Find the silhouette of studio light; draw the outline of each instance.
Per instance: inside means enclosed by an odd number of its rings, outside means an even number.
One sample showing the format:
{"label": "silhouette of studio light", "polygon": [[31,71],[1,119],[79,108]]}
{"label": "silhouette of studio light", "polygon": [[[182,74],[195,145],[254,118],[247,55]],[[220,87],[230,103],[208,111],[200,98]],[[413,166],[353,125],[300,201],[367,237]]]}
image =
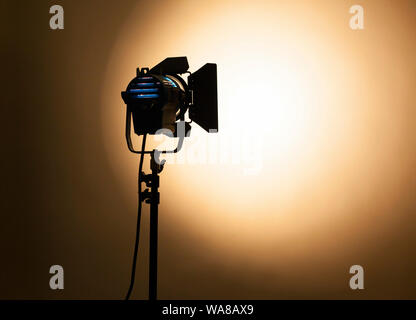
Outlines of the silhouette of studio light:
{"label": "silhouette of studio light", "polygon": [[[159,173],[163,170],[164,162],[159,159],[160,153],[176,153],[181,149],[182,143],[190,130],[190,122],[185,122],[185,114],[189,109],[189,118],[208,132],[218,132],[217,91],[217,70],[215,64],[207,64],[193,74],[188,71],[189,66],[186,56],[166,59],[151,69],[145,68],[137,68],[137,75],[128,85],[125,91],[121,93],[123,99],[127,106],[126,119],[126,139],[129,150],[134,153],[140,154],[138,181],[139,197],[138,214],[135,245],[131,280],[126,299],[130,297],[134,284],[137,255],[138,251],[142,202],[150,203],[150,232],[149,255],[149,299],[154,301],[157,297],[157,273],[158,207],[160,199],[159,194]],[[162,150],[145,151],[146,134],[157,134],[160,129],[169,129],[179,140],[177,148],[173,150]],[[134,130],[137,135],[143,135],[141,151],[134,150],[131,139],[131,118],[133,118]],[[150,167],[153,173],[147,175],[142,171],[144,155],[151,153]],[[188,83],[180,76],[185,73],[189,73]],[[142,191],[141,186],[143,181],[149,189]],[[180,127],[180,123],[186,125]]]}
{"label": "silhouette of studio light", "polygon": [[[176,137],[178,134],[177,121],[185,121],[185,114],[189,109],[189,118],[207,131],[212,130],[218,130],[217,93],[217,73],[216,64],[207,64],[193,74],[188,71],[189,65],[186,57],[175,57],[166,59],[152,68],[138,68],[136,77],[130,81],[125,91],[122,92],[122,97],[133,119],[134,131],[137,135],[150,134],[156,134],[159,129],[169,129]],[[188,83],[181,76],[189,72]],[[185,122],[186,134],[190,129],[189,122]]]}

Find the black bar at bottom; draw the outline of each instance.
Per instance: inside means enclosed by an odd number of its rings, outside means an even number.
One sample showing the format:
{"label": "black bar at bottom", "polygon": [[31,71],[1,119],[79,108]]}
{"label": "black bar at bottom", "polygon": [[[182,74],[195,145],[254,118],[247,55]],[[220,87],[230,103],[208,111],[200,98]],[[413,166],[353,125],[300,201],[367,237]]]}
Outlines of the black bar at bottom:
{"label": "black bar at bottom", "polygon": [[97,317],[102,315],[107,317],[112,315],[116,318],[125,318],[133,313],[137,315],[137,319],[158,319],[175,320],[190,319],[194,320],[205,319],[221,320],[234,319],[244,320],[275,319],[303,319],[315,316],[320,319],[338,319],[340,314],[347,319],[373,319],[379,315],[389,319],[404,319],[409,317],[415,309],[416,301],[360,300],[331,300],[322,301],[318,300],[301,301],[291,300],[282,301],[264,300],[168,300],[146,301],[101,301],[97,300],[91,301],[18,301],[0,301],[1,311],[7,312],[7,308],[15,316],[26,314],[33,318],[33,314],[37,312],[44,318],[59,319],[58,315],[64,312],[67,318],[76,318],[80,315]]}

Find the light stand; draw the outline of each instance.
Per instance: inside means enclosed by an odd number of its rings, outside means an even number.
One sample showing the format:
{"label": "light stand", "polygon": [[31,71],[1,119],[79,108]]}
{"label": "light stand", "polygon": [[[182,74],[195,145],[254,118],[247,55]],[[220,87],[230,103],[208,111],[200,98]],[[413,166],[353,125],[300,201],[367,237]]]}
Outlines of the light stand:
{"label": "light stand", "polygon": [[150,174],[145,174],[141,171],[141,179],[139,179],[139,183],[144,182],[149,189],[143,190],[139,198],[143,201],[150,204],[150,239],[149,270],[149,300],[157,300],[157,271],[158,249],[158,206],[160,202],[160,194],[158,190],[159,186],[159,174],[163,169],[163,164],[158,164],[155,158],[156,151],[155,149],[151,156],[150,165],[152,173]]}
{"label": "light stand", "polygon": [[[140,155],[138,181],[139,199],[137,225],[130,284],[126,299],[130,298],[134,285],[136,265],[140,238],[140,225],[143,200],[150,205],[149,280],[149,300],[157,300],[158,229],[158,208],[160,200],[159,189],[159,173],[163,170],[164,162],[159,161],[160,154],[177,153],[182,147],[184,138],[189,135],[191,127],[190,123],[194,122],[208,132],[218,131],[217,70],[216,64],[208,63],[193,73],[188,71],[189,65],[186,57],[171,57],[164,60],[152,68],[137,68],[136,75],[121,94],[123,100],[127,106],[126,115],[125,137],[130,152]],[[176,150],[145,150],[146,135],[159,134],[161,129],[165,129],[171,132],[172,136],[165,132],[168,136],[179,138]],[[133,117],[134,131],[138,136],[143,135],[142,146],[141,150],[136,150],[133,146],[131,136],[131,125]],[[151,155],[150,164],[151,174],[145,174],[142,170],[144,157],[147,153]],[[180,75],[189,73],[188,83]],[[142,192],[141,185],[143,181],[148,188]],[[185,112],[188,112],[190,122],[185,121]]]}
{"label": "light stand", "polygon": [[[145,154],[151,154],[150,164],[152,174],[146,174],[142,171],[140,166],[138,181],[139,199],[139,209],[137,237],[139,237],[141,213],[141,204],[143,201],[150,204],[150,224],[149,263],[149,300],[157,300],[157,272],[158,250],[158,206],[160,202],[160,194],[158,190],[159,186],[159,174],[163,169],[165,160],[159,161],[160,154],[177,153],[182,148],[184,139],[189,128],[183,118],[176,124],[177,137],[179,138],[177,146],[174,150],[165,150],[161,151],[157,150],[145,150],[146,135],[143,136],[142,150],[136,150],[133,146],[131,138],[131,109],[128,105],[126,115],[126,120],[125,135],[128,148],[132,153],[140,154],[142,158]],[[133,268],[132,280],[128,294],[126,299],[129,299],[133,286],[135,274],[135,262]],[[143,181],[148,188],[142,192],[141,185]],[[138,250],[138,239],[136,239],[136,246],[135,258]]]}
{"label": "light stand", "polygon": [[[146,154],[150,154],[151,156],[150,162],[151,174],[146,174],[142,171],[140,166],[138,181],[139,199],[139,212],[141,212],[141,203],[144,202],[150,204],[150,228],[149,259],[149,300],[157,300],[157,284],[158,250],[158,208],[160,201],[160,194],[158,190],[160,183],[159,173],[161,173],[164,167],[165,160],[159,161],[160,154],[177,153],[182,147],[185,136],[185,122],[178,122],[178,128],[182,129],[183,135],[179,135],[179,139],[177,147],[173,150],[167,150],[161,151],[157,150],[149,151],[144,150],[146,138],[144,135],[143,145],[141,151],[134,149],[130,135],[131,112],[128,107],[127,111],[126,128],[126,139],[129,150],[133,153],[138,154],[142,157]],[[132,283],[127,298],[128,299],[131,293],[132,285],[134,283],[135,263],[134,263],[132,279]],[[147,188],[142,192],[141,185],[144,182]],[[138,229],[140,229],[140,225],[141,213],[138,217]],[[136,250],[138,250],[138,239],[136,239]]]}

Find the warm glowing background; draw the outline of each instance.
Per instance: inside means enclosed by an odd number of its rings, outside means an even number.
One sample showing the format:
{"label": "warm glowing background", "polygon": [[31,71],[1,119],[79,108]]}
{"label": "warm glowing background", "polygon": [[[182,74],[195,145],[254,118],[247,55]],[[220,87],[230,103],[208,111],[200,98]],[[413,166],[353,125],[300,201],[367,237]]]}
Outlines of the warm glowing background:
{"label": "warm glowing background", "polygon": [[[411,1],[162,1],[128,2],[123,9],[108,5],[95,15],[80,5],[67,4],[65,33],[76,44],[56,59],[56,68],[64,64],[68,80],[77,82],[75,90],[89,102],[67,116],[83,123],[83,133],[76,134],[81,147],[73,151],[79,171],[63,156],[64,144],[78,128],[70,127],[56,147],[62,153],[62,170],[69,172],[66,186],[74,193],[83,193],[67,204],[67,237],[58,231],[47,239],[68,249],[65,254],[50,245],[48,250],[72,267],[78,284],[66,291],[66,298],[121,298],[128,284],[135,224],[137,157],[127,151],[123,135],[125,112],[120,94],[134,74],[136,67],[152,66],[169,56],[188,56],[191,72],[210,61],[218,64],[219,134],[209,136],[210,142],[224,145],[218,157],[228,148],[228,162],[219,163],[167,165],[161,176],[159,293],[161,299],[176,298],[416,298],[415,259],[415,123],[415,4]],[[141,249],[135,297],[146,298],[146,273],[148,212],[146,207],[143,222]],[[365,270],[365,292],[353,292],[348,288],[349,266],[361,264]],[[366,30],[354,31],[349,28],[349,7],[354,4],[364,5]],[[182,153],[204,155],[207,151],[196,144],[207,136],[196,126]],[[100,26],[110,19],[115,27],[98,32]],[[242,163],[231,163],[231,154],[241,155]],[[93,131],[97,141],[80,142]],[[92,68],[100,70],[101,78],[88,72]],[[95,61],[97,52],[106,52],[99,59],[100,65]],[[82,98],[73,99],[71,105],[82,104]],[[251,174],[245,171],[254,165],[258,170]],[[69,28],[79,18],[76,31]],[[76,246],[89,248],[80,253]],[[113,38],[106,41],[106,30]],[[90,90],[87,81],[96,83]],[[57,92],[56,99],[65,99]],[[53,297],[49,292],[40,296]],[[96,114],[87,112],[92,107]]]}
{"label": "warm glowing background", "polygon": [[[234,281],[250,282],[253,275],[284,296],[278,288],[284,278],[285,287],[294,282],[293,291],[312,292],[345,280],[348,267],[354,263],[367,265],[371,256],[395,237],[406,222],[400,211],[403,196],[411,190],[409,172],[415,164],[409,139],[410,120],[415,114],[409,98],[415,85],[415,78],[409,67],[415,44],[410,42],[410,29],[404,22],[400,11],[390,10],[388,16],[376,14],[383,8],[382,4],[367,6],[365,13],[365,31],[352,31],[348,26],[350,2],[274,1],[166,1],[161,11],[160,3],[147,7],[139,5],[131,12],[114,46],[103,88],[103,134],[110,160],[120,177],[120,184],[130,196],[128,200],[134,203],[134,173],[137,169],[137,158],[123,154],[124,143],[122,133],[124,110],[113,106],[120,104],[119,92],[133,75],[136,66],[152,66],[167,56],[188,55],[191,70],[195,70],[207,62],[216,62],[218,66],[220,133],[213,139],[230,141],[234,135],[248,134],[254,150],[260,152],[261,171],[257,174],[244,175],[245,164],[178,165],[167,167],[162,179],[161,232],[173,228],[180,238],[186,233],[187,241],[180,250],[197,250],[209,268],[220,268],[224,272],[242,275]],[[162,278],[167,280],[175,274],[170,263],[160,267]],[[203,135],[202,130],[194,130],[193,135]],[[165,262],[163,245],[160,258]],[[175,263],[190,263],[178,259]],[[252,152],[253,161],[259,156]]]}

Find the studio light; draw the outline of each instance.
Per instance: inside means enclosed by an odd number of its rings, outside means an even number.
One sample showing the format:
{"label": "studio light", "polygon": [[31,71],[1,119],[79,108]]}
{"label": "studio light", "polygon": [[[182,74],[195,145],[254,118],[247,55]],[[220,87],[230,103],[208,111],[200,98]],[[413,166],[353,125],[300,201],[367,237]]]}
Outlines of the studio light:
{"label": "studio light", "polygon": [[[150,134],[156,134],[159,129],[169,129],[177,138],[178,134],[178,121],[184,121],[185,113],[189,110],[189,119],[195,122],[207,131],[212,130],[218,130],[217,97],[217,75],[216,64],[208,63],[192,74],[188,71],[189,65],[186,57],[176,57],[166,59],[151,69],[147,68],[137,69],[137,75],[127,86],[126,91],[122,92],[122,97],[127,106],[129,117],[132,113],[135,133],[139,135]],[[186,73],[189,75],[187,84],[181,75]],[[187,125],[186,134],[191,127]]]}
{"label": "studio light", "polygon": [[[189,65],[186,57],[171,57],[164,60],[152,68],[137,68],[136,77],[131,80],[126,89],[121,94],[124,101],[127,106],[126,115],[126,128],[125,132],[127,144],[130,151],[140,155],[138,184],[139,196],[137,226],[131,280],[126,299],[129,299],[134,285],[137,256],[138,251],[142,202],[150,203],[150,246],[149,269],[149,299],[154,301],[157,297],[157,258],[158,208],[160,196],[158,191],[159,183],[159,173],[163,170],[164,162],[159,159],[160,154],[167,153],[176,153],[181,149],[184,138],[189,136],[192,122],[196,123],[208,132],[218,132],[217,69],[216,64],[208,63],[194,73],[188,71]],[[172,150],[145,150],[146,135],[163,134],[179,138],[177,149]],[[131,137],[131,119],[133,119],[134,132],[138,135],[143,135],[141,151],[133,148]],[[153,173],[147,175],[142,171],[144,154],[151,154],[150,166]],[[142,181],[151,189],[142,191]],[[188,74],[188,83],[183,79],[182,74]],[[187,114],[190,121],[186,121]]]}

